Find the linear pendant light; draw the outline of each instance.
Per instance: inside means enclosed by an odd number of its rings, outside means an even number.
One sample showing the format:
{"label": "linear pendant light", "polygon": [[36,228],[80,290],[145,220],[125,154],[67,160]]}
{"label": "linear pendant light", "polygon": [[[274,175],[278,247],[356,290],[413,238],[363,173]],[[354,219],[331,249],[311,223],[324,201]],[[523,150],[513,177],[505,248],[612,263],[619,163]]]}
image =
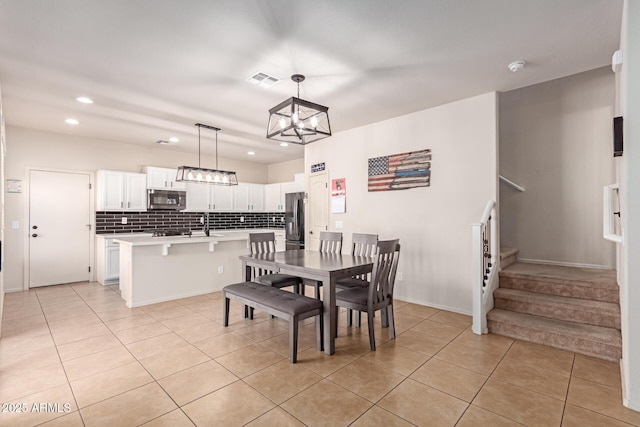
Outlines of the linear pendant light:
{"label": "linear pendant light", "polygon": [[286,100],[269,110],[269,120],[266,138],[280,141],[294,143],[303,145],[312,142],[331,136],[331,129],[328,114],[328,107],[323,106],[312,102],[300,99],[300,83],[305,80],[305,76],[300,74],[295,74],[290,77],[297,84],[298,92],[297,97],[292,97]]}
{"label": "linear pendant light", "polygon": [[[226,171],[218,169],[218,133],[220,129],[215,127],[199,123],[194,124],[198,129],[198,167],[188,166],[179,166],[177,172],[176,181],[213,184],[218,185],[238,185],[236,172],[232,171]],[[200,167],[200,132],[201,128],[210,129],[216,131],[216,169],[209,169]]]}

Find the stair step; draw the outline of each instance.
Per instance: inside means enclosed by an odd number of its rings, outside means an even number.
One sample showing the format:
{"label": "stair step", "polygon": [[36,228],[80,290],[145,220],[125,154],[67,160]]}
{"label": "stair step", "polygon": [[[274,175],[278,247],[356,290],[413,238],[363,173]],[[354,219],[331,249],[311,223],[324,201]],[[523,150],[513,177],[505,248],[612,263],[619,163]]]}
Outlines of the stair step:
{"label": "stair step", "polygon": [[489,331],[493,333],[574,352],[602,359],[619,362],[622,352],[621,347],[622,341],[620,331],[616,329],[557,320],[499,309],[494,309],[487,314]]}
{"label": "stair step", "polygon": [[509,248],[501,247],[500,252],[500,258],[503,259],[504,259],[517,254],[520,251],[516,248]]}
{"label": "stair step", "polygon": [[509,267],[517,262],[517,255],[519,251],[517,248],[500,248],[500,264],[502,269]]}
{"label": "stair step", "polygon": [[616,271],[611,270],[571,267],[552,265],[517,262],[500,272],[500,287],[546,294],[615,303],[619,303],[619,288],[617,284]]}
{"label": "stair step", "polygon": [[512,289],[498,288],[494,293],[494,303],[496,308],[554,319],[605,327],[620,329],[620,308],[618,304],[606,302],[589,300],[560,296],[536,293]]}

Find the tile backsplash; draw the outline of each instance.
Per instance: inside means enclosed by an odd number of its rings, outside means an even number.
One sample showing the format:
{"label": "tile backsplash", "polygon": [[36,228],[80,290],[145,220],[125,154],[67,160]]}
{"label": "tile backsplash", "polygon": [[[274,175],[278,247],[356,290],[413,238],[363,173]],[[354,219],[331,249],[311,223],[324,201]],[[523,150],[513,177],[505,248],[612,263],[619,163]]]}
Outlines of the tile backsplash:
{"label": "tile backsplash", "polygon": [[[203,230],[204,226],[201,221],[204,215],[208,215],[210,229],[234,229],[257,228],[284,228],[284,212],[230,212],[226,213],[210,212],[199,212],[163,211],[161,210],[136,212],[128,211],[96,211],[96,234],[134,233],[139,232],[152,232],[158,229],[173,229],[188,228],[194,231]],[[122,218],[126,218],[126,224],[122,224]]]}

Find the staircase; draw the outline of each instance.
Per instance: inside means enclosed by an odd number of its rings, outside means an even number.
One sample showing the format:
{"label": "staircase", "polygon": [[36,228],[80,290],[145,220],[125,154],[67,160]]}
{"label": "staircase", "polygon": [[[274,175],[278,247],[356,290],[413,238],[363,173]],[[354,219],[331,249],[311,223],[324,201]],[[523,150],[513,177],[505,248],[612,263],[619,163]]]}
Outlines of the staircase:
{"label": "staircase", "polygon": [[501,258],[512,257],[514,262],[500,272],[499,287],[494,293],[494,309],[487,314],[489,332],[559,348],[607,360],[618,362],[621,357],[621,346],[619,294],[615,270],[591,269],[515,262],[516,252],[501,254]]}

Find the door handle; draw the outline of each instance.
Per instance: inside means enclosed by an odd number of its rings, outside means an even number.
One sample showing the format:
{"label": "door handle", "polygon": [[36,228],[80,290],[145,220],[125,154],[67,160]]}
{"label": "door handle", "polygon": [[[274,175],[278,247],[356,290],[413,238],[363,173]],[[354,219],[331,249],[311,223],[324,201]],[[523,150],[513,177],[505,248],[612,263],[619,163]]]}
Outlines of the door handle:
{"label": "door handle", "polygon": [[38,234],[34,234],[36,233],[32,234],[32,237],[35,238],[39,235]]}

